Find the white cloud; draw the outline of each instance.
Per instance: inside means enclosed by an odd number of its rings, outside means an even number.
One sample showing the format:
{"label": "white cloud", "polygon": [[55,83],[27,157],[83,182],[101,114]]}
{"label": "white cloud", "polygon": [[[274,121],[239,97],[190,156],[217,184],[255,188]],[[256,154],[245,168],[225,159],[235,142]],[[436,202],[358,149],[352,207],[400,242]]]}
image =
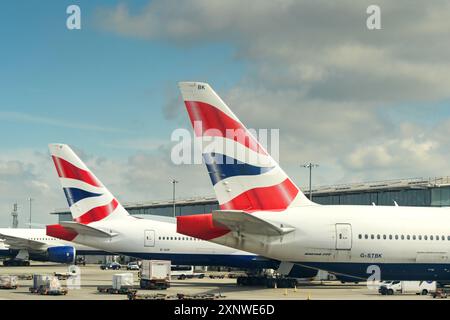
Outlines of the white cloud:
{"label": "white cloud", "polygon": [[148,39],[161,39],[188,47],[197,43],[226,42],[237,48],[237,56],[254,64],[255,76],[264,76],[257,82],[266,81],[278,83],[277,89],[287,85],[298,89],[306,86],[310,95],[331,100],[386,101],[398,100],[437,99],[448,97],[450,63],[447,58],[450,48],[447,39],[450,34],[450,21],[444,17],[449,5],[446,1],[425,2],[421,1],[378,1],[382,16],[382,30],[370,31],[365,26],[366,10],[371,1],[341,1],[334,3],[327,1],[263,1],[243,3],[237,0],[221,1],[194,0],[184,2],[155,0],[134,13],[123,3],[113,8],[102,8],[99,13],[100,24],[104,29],[125,36],[140,37]]}
{"label": "white cloud", "polygon": [[[247,61],[248,68],[241,81],[228,91],[219,93],[250,128],[280,128],[281,142],[280,157],[288,172],[304,181],[307,174],[298,167],[299,163],[312,160],[321,164],[315,179],[320,185],[359,179],[386,179],[422,175],[447,175],[450,170],[446,160],[449,143],[446,118],[436,124],[420,119],[412,119],[420,125],[412,125],[408,119],[392,119],[389,112],[398,105],[404,106],[414,101],[404,115],[415,114],[425,106],[450,98],[450,42],[446,41],[450,36],[450,21],[446,17],[450,4],[446,1],[377,1],[381,8],[382,30],[370,31],[366,28],[366,9],[371,1],[260,1],[256,2],[195,0],[183,2],[155,0],[133,12],[125,5],[100,9],[98,17],[103,29],[121,36],[141,38],[148,41],[164,40],[184,49],[194,45],[215,42],[230,44],[237,52],[233,58]],[[163,111],[173,116],[177,101],[173,93]]]}

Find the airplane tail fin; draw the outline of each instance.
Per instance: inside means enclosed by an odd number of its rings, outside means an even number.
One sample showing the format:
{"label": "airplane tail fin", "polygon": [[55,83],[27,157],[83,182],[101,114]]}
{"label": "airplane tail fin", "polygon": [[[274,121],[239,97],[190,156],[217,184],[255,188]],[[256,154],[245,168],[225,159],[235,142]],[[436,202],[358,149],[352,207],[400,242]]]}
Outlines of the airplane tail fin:
{"label": "airplane tail fin", "polygon": [[50,144],[49,149],[72,215],[74,221],[85,225],[105,219],[113,219],[128,216],[128,213],[111,193],[89,169],[68,145],[62,144]]}
{"label": "airplane tail fin", "polygon": [[207,83],[193,82],[180,82],[179,86],[196,138],[200,140],[203,158],[207,167],[221,210],[241,210],[245,211],[268,210],[283,210],[289,207],[312,205],[313,204],[300,190],[254,137],[251,133]]}

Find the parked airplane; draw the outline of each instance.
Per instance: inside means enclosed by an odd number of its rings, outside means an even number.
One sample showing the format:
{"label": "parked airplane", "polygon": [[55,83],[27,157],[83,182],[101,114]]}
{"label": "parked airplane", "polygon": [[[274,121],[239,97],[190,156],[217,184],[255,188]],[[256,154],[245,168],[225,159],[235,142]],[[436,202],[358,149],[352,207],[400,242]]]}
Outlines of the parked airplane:
{"label": "parked airplane", "polygon": [[[47,235],[115,253],[143,259],[158,259],[171,260],[173,265],[223,266],[256,269],[270,268],[275,269],[279,266],[279,261],[266,258],[180,234],[176,232],[176,222],[174,218],[170,220],[158,218],[150,219],[143,219],[129,215],[119,202],[100,181],[87,167],[68,145],[60,144],[50,144],[49,148],[74,220],[54,225],[47,226]],[[296,268],[289,274],[299,278],[316,276],[317,271],[304,268]]]}
{"label": "parked airplane", "polygon": [[385,280],[450,280],[450,263],[449,259],[450,241],[450,211],[446,208],[426,208],[398,206],[362,206],[336,205],[322,206],[309,201],[305,196],[208,84],[196,82],[181,82],[179,86],[197,139],[203,142],[203,156],[221,209],[208,214],[177,217],[177,232],[282,261],[286,267],[297,264],[359,279],[367,279],[370,275]]}
{"label": "parked airplane", "polygon": [[0,237],[1,241],[0,252],[0,257],[9,258],[3,261],[3,265],[30,265],[29,260],[57,262],[60,263],[74,263],[76,255],[100,255],[106,253],[97,249],[87,247],[82,245],[78,245],[52,237],[46,235],[46,229],[33,229],[11,228],[0,228]]}

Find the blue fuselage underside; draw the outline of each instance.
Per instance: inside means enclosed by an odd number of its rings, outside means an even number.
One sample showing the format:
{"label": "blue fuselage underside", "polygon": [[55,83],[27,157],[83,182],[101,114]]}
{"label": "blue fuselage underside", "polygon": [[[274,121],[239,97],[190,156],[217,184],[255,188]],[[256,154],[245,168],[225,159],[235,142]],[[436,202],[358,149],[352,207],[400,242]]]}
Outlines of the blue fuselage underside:
{"label": "blue fuselage underside", "polygon": [[[380,269],[380,280],[435,280],[450,281],[450,264],[428,263],[347,263],[329,262],[319,263],[311,262],[305,263],[301,262],[300,265],[306,266],[328,271],[334,273],[349,276],[361,281],[367,280],[372,274],[372,272],[367,273],[369,266],[378,266]],[[373,270],[372,268],[368,270]]]}

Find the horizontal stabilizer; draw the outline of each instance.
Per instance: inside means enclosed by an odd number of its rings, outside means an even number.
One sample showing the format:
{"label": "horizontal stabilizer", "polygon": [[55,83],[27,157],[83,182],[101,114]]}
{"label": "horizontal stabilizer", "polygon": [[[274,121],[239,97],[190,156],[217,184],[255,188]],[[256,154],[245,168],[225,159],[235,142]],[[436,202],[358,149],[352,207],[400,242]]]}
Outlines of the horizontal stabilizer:
{"label": "horizontal stabilizer", "polygon": [[248,234],[272,236],[279,236],[293,231],[295,228],[281,225],[276,225],[272,223],[254,216],[254,215],[238,210],[217,210],[212,213],[214,225],[228,228],[229,230]]}
{"label": "horizontal stabilizer", "polygon": [[75,222],[65,221],[67,222],[61,222],[60,225],[65,228],[73,231],[80,235],[84,235],[96,237],[102,237],[104,238],[113,237],[117,235],[117,233],[110,233],[106,231],[90,226],[83,224],[82,224]]}
{"label": "horizontal stabilizer", "polygon": [[40,250],[46,247],[46,243],[40,241],[28,239],[23,237],[16,236],[9,234],[5,229],[5,232],[1,233],[0,234],[0,239],[4,239],[4,244],[9,246],[9,248],[13,249],[17,249]]}

